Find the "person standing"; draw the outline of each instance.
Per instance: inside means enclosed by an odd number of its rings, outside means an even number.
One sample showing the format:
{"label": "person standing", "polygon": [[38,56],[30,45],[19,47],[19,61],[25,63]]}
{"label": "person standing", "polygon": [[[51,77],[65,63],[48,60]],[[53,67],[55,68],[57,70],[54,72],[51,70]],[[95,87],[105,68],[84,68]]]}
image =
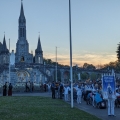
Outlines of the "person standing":
{"label": "person standing", "polygon": [[68,101],[68,92],[70,91],[70,87],[67,85],[65,85],[64,88],[64,95],[65,101]]}
{"label": "person standing", "polygon": [[13,87],[11,83],[9,85],[8,92],[8,96],[12,96],[12,89]]}
{"label": "person standing", "polygon": [[81,99],[82,93],[81,86],[79,84],[77,88],[76,87],[77,95],[77,103],[80,104],[81,103]]}
{"label": "person standing", "polygon": [[50,87],[51,89],[51,84],[49,82],[47,86],[48,86],[48,90],[49,94],[51,91]]}
{"label": "person standing", "polygon": [[52,98],[55,99],[55,82],[53,81],[51,85],[52,94]]}
{"label": "person standing", "polygon": [[115,116],[114,113],[114,104],[115,100],[113,96],[115,95],[113,91],[111,85],[110,87],[110,82],[107,87],[107,91],[108,99],[108,116]]}
{"label": "person standing", "polygon": [[3,87],[3,96],[6,96],[7,94],[7,83],[5,83],[5,85]]}
{"label": "person standing", "polygon": [[59,87],[60,99],[62,99],[63,93],[63,85],[64,84],[60,83]]}
{"label": "person standing", "polygon": [[44,84],[44,92],[46,92],[46,91],[47,86],[45,82]]}

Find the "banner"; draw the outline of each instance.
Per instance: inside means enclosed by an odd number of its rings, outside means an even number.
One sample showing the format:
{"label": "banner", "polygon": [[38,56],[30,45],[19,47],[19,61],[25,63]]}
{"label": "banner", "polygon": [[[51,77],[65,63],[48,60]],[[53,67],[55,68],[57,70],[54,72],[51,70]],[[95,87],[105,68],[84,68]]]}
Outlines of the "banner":
{"label": "banner", "polygon": [[103,98],[106,99],[108,98],[107,93],[107,89],[108,85],[110,85],[112,89],[112,90],[115,94],[116,89],[115,82],[115,77],[113,76],[103,76],[102,84],[103,92]]}

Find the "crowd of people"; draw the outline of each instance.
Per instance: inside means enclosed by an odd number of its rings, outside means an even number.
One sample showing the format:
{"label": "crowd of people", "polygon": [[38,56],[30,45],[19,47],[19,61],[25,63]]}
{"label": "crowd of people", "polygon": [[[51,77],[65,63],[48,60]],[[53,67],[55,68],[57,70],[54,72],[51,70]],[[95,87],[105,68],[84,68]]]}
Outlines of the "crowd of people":
{"label": "crowd of people", "polygon": [[[83,100],[87,103],[85,104],[92,105],[94,107],[106,109],[104,108],[108,108],[108,116],[115,116],[114,111],[114,107],[117,106],[115,107],[120,107],[120,85],[116,85],[116,91],[114,92],[111,87],[110,84],[108,84],[107,89],[107,97],[108,95],[107,100],[105,97],[104,99],[102,88],[102,84],[101,79],[100,81],[96,81],[94,82],[90,81],[82,82],[73,83],[73,97],[74,101],[75,101],[79,104],[81,104]],[[54,99],[57,98],[64,99],[66,101],[70,101],[71,99],[71,85],[70,83],[66,83],[58,82],[57,83],[53,81],[51,84],[51,87],[49,87],[49,89],[51,88],[52,94],[52,98]]]}
{"label": "crowd of people", "polygon": [[[115,116],[114,111],[114,107],[120,107],[120,85],[118,84],[117,83],[115,87],[116,91],[113,91],[111,86],[108,82],[107,89],[107,91],[106,92],[108,97],[106,99],[103,94],[102,84],[101,80],[97,81],[94,82],[89,80],[90,81],[82,82],[77,82],[73,83],[73,100],[80,104],[81,104],[83,100],[84,102],[85,100],[86,104],[91,105],[94,107],[100,108],[104,108],[108,107],[108,116]],[[52,99],[56,99],[57,98],[62,99],[67,102],[71,100],[71,83],[69,82],[64,83],[60,82],[56,82],[52,81],[54,82],[45,83],[41,86],[43,86],[43,91],[46,92],[48,91],[50,94],[52,91]],[[13,87],[11,83],[8,85],[7,81],[3,87],[3,96],[7,96],[8,93],[8,96],[12,96],[12,91]],[[26,85],[26,92],[31,90],[29,89],[31,88],[33,92],[34,85],[29,82],[27,82]]]}

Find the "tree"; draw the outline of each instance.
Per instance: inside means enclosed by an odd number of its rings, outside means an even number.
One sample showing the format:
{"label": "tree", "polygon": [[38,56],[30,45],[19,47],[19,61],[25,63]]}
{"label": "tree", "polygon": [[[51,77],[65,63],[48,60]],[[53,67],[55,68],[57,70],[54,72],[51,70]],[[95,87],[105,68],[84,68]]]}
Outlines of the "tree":
{"label": "tree", "polygon": [[84,69],[95,70],[96,68],[94,65],[86,63],[84,63],[83,67]]}
{"label": "tree", "polygon": [[90,79],[95,81],[96,79],[97,81],[97,74],[95,73],[91,73],[90,75]]}
{"label": "tree", "polygon": [[118,60],[120,63],[120,44],[119,42],[117,49],[117,52],[116,50]]}
{"label": "tree", "polygon": [[45,59],[44,57],[44,62],[47,64],[52,64],[54,62],[50,59]]}
{"label": "tree", "polygon": [[83,73],[81,73],[81,79],[84,80],[88,79],[89,77],[89,75],[85,72]]}

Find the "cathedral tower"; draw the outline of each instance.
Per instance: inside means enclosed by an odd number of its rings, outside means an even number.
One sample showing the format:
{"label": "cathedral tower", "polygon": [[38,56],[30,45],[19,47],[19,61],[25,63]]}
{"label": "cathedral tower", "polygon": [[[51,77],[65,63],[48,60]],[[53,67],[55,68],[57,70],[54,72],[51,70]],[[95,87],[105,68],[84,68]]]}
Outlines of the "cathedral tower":
{"label": "cathedral tower", "polygon": [[35,63],[38,63],[43,64],[43,53],[40,40],[40,35],[38,39],[37,49],[35,51]]}
{"label": "cathedral tower", "polygon": [[21,1],[21,7],[20,14],[18,22],[19,26],[18,24],[18,40],[16,44],[16,50],[15,59],[15,63],[23,62],[28,63],[33,63],[33,55],[29,53],[29,44],[26,38],[26,19],[24,13],[23,4]]}

